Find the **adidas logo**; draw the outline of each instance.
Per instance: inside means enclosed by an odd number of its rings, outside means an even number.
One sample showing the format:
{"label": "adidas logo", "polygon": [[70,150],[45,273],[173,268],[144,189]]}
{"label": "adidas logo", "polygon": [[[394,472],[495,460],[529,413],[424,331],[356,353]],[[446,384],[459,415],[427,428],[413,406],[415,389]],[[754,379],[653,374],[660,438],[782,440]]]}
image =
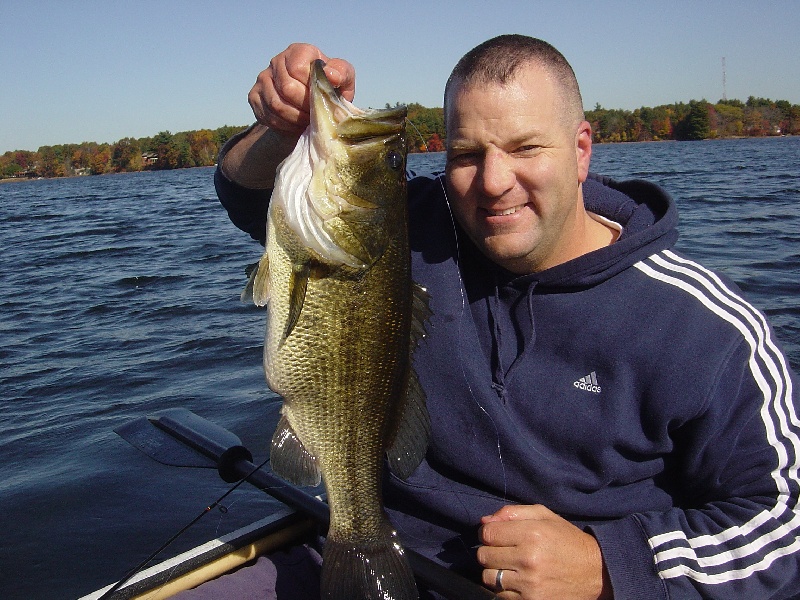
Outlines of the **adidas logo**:
{"label": "adidas logo", "polygon": [[597,394],[598,394],[602,391],[597,379],[596,372],[593,372],[577,380],[573,383],[574,387]]}

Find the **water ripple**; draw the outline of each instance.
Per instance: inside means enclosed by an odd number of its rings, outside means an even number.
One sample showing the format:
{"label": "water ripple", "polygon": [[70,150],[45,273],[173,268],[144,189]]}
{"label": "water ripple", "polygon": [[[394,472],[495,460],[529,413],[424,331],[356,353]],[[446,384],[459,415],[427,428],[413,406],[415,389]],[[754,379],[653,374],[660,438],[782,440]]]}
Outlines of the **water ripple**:
{"label": "water ripple", "polygon": [[[239,302],[246,265],[258,259],[262,248],[234,229],[215,199],[210,168],[0,184],[0,233],[5,245],[0,257],[0,351],[2,400],[0,513],[10,515],[4,531],[3,569],[16,574],[16,582],[0,581],[0,598],[73,598],[109,582],[162,542],[166,532],[175,531],[224,488],[213,473],[184,472],[152,464],[111,433],[118,424],[164,408],[182,405],[237,432],[256,454],[266,455],[270,434],[268,422],[277,420],[277,402],[266,388],[260,364],[265,312]],[[643,178],[662,184],[677,200],[681,215],[679,248],[709,266],[727,273],[767,313],[794,367],[800,366],[800,252],[800,212],[798,208],[800,137],[762,140],[595,146],[592,170],[619,178]],[[183,543],[192,545],[251,520],[250,506],[263,514],[273,505],[261,493],[243,491],[223,522],[195,530]],[[412,169],[435,170],[443,167],[443,154],[411,156]],[[41,539],[61,539],[58,553],[41,554]]]}

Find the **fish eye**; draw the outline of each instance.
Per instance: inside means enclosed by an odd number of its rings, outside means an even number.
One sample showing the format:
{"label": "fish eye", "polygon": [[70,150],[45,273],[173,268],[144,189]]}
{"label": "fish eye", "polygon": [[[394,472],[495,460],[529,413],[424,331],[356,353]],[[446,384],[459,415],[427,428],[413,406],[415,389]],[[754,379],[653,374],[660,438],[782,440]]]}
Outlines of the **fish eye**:
{"label": "fish eye", "polygon": [[396,171],[400,170],[403,166],[403,156],[398,152],[393,150],[388,152],[386,157],[386,161],[388,165],[391,169]]}

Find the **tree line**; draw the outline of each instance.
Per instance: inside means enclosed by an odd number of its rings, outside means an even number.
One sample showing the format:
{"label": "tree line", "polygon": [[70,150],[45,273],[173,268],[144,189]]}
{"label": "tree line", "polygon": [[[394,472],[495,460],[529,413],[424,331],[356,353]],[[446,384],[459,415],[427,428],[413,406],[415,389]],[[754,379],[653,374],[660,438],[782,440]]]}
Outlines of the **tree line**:
{"label": "tree line", "polygon": [[793,105],[783,100],[776,101],[750,96],[746,102],[738,100],[721,100],[714,105],[705,100],[659,106],[654,108],[644,107],[632,111],[602,108],[599,104],[592,110],[586,111],[586,118],[592,124],[594,142],[616,142],[674,140],[695,140],[740,137],[756,137],[800,134],[800,105]]}
{"label": "tree line", "polygon": [[88,142],[41,147],[35,152],[22,150],[10,151],[0,156],[0,177],[56,177],[152,170],[161,170],[214,165],[219,150],[226,141],[245,126],[225,126],[213,130],[207,129],[175,133],[164,131],[152,137],[136,138],[127,137],[111,144]]}
{"label": "tree line", "polygon": [[[594,141],[598,143],[669,140],[693,140],[738,137],[753,137],[800,134],[800,106],[783,100],[775,101],[751,96],[745,103],[739,100],[721,100],[714,105],[704,100],[628,110],[602,108],[598,103],[593,110],[586,111],[586,118],[592,124]],[[226,126],[214,130],[206,129],[175,133],[164,131],[152,137],[138,138],[124,138],[111,144],[89,142],[40,147],[37,151],[12,150],[0,156],[0,178],[23,177],[53,177],[208,166],[215,164],[218,151],[227,140],[245,126]],[[435,152],[444,150],[446,138],[443,109],[426,107],[412,102],[408,107],[409,122],[407,140],[409,152]]]}

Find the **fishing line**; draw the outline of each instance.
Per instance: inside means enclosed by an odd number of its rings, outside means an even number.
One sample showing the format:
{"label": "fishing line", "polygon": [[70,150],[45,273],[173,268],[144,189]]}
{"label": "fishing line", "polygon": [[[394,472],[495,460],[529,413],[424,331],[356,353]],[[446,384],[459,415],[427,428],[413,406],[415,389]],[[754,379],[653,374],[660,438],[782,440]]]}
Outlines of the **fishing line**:
{"label": "fishing line", "polygon": [[425,152],[429,154],[429,148],[427,143],[420,131],[412,121],[406,117],[405,120],[407,124],[411,125],[411,126],[417,134],[421,140],[422,144],[425,148]]}
{"label": "fishing line", "polygon": [[[461,249],[459,241],[458,229],[444,181],[444,172],[439,172],[437,177],[448,209],[456,248],[456,266],[460,284],[461,306],[461,312],[458,322],[458,339],[462,339],[463,331],[464,316],[468,307],[468,302],[466,297],[465,286],[461,270]],[[464,379],[472,399],[478,407],[489,420],[494,428],[497,453],[501,469],[503,485],[503,500],[507,499],[508,491],[507,475],[502,452],[500,431],[495,420],[475,396],[464,365],[464,358],[463,354],[466,344],[458,344],[459,365]]]}
{"label": "fishing line", "polygon": [[227,513],[228,508],[221,504],[222,501],[255,473],[269,462],[269,456],[262,463],[252,469],[246,476],[241,479],[212,503],[205,508],[187,524],[172,536],[154,552],[137,566],[128,573],[96,600],[106,600],[122,586],[143,569],[154,559],[203,517],[215,508],[219,507],[219,510],[223,513]]}
{"label": "fishing line", "polygon": [[[444,181],[444,171],[430,173],[438,180],[448,209],[456,248],[456,266],[460,284],[461,310],[458,323],[458,338],[461,339],[463,332],[463,321],[468,302],[466,296],[465,287],[461,271],[461,251],[457,226]],[[498,458],[500,463],[503,483],[503,500],[507,499],[508,491],[507,475],[502,452],[500,431],[495,420],[491,415],[481,404],[476,397],[468,378],[464,365],[463,349],[467,344],[459,344],[459,365],[464,379],[472,399],[478,407],[489,420],[494,428]],[[428,153],[428,146],[420,131],[410,119],[406,118],[406,122],[412,127],[422,141],[423,145]]]}
{"label": "fishing line", "polygon": [[235,500],[226,505],[219,505],[218,510],[219,514],[216,525],[215,530],[215,536],[219,536],[220,528],[227,514],[232,507],[236,504],[237,500]]}
{"label": "fishing line", "polygon": [[[491,423],[494,429],[497,452],[501,469],[503,484],[503,500],[507,499],[508,492],[507,476],[502,452],[500,431],[495,420],[476,397],[468,378],[464,363],[463,350],[468,345],[459,343],[458,347],[459,363],[464,380],[468,388],[471,398]],[[458,323],[458,339],[462,339],[464,318],[468,303],[466,298],[465,287],[461,271],[461,251],[457,226],[444,181],[443,173],[437,177],[443,193],[450,217],[456,248],[456,265],[460,283],[461,305],[461,312]]]}

